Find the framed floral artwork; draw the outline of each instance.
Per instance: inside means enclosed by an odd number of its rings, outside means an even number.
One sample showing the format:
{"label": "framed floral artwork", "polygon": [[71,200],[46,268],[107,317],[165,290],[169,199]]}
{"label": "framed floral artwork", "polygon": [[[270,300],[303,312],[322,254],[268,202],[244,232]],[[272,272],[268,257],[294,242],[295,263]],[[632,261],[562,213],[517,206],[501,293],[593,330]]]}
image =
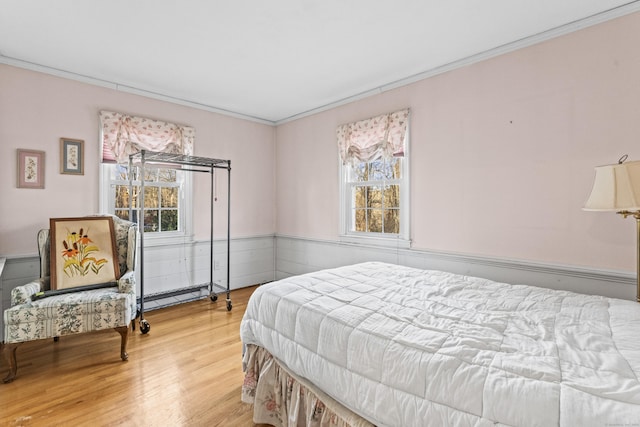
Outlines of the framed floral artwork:
{"label": "framed floral artwork", "polygon": [[45,152],[36,150],[18,149],[17,152],[17,188],[26,188],[43,189],[45,180]]}
{"label": "framed floral artwork", "polygon": [[65,138],[60,138],[60,174],[67,174],[84,175],[84,141],[82,140]]}
{"label": "framed floral artwork", "polygon": [[116,249],[113,221],[111,217],[80,217],[76,218],[50,218],[50,258],[51,288],[53,290],[116,282],[120,275]]}

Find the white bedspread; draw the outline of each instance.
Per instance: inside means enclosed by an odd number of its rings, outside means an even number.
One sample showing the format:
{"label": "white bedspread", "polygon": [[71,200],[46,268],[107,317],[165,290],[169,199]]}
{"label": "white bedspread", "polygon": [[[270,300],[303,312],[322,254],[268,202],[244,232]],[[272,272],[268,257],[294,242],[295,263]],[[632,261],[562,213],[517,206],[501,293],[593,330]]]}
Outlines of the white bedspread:
{"label": "white bedspread", "polygon": [[510,285],[477,278],[380,263],[364,263],[289,278],[261,286],[253,294],[241,325],[241,337],[244,343],[262,346],[293,372],[307,379],[352,410],[379,426],[476,426],[495,425],[528,426],[640,426],[640,303],[520,285]]}

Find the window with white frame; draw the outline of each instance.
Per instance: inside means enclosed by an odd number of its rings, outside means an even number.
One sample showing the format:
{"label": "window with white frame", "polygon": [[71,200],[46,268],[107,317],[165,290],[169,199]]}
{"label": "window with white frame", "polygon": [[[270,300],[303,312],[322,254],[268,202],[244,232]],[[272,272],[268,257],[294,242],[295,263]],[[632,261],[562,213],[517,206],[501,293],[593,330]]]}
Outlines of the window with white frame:
{"label": "window with white frame", "polygon": [[408,149],[408,123],[409,109],[339,126],[337,132],[341,163],[341,238],[346,241],[361,242],[399,247],[409,247],[409,172]]}
{"label": "window with white frame", "polygon": [[114,214],[124,219],[129,219],[130,207],[133,221],[138,223],[138,211],[141,201],[139,196],[141,183],[144,179],[144,199],[143,207],[145,232],[149,238],[168,239],[178,238],[182,240],[186,236],[191,234],[190,226],[191,206],[191,175],[178,168],[146,165],[144,169],[144,176],[140,176],[140,168],[135,166],[129,171],[128,155],[144,149],[152,151],[192,154],[194,132],[192,128],[154,120],[124,115],[125,114],[102,111],[100,114],[102,142],[102,159],[100,196],[101,212]]}
{"label": "window with white frame", "polygon": [[[185,223],[184,218],[185,208],[184,204],[186,188],[185,184],[184,173],[178,170],[170,168],[153,168],[146,166],[145,171],[145,192],[144,215],[145,233],[183,232]],[[109,182],[108,191],[108,211],[124,219],[129,219],[129,210],[130,202],[132,207],[133,221],[137,222],[141,178],[138,168],[134,167],[131,185],[132,195],[129,194],[130,187],[129,164],[111,164],[103,166]]]}

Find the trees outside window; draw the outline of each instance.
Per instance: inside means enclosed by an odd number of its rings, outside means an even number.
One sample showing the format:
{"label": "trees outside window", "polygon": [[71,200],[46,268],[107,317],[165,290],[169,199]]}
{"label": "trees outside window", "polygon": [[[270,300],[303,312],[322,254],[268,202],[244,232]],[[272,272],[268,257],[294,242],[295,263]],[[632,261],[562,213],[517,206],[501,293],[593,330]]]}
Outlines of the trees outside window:
{"label": "trees outside window", "polygon": [[390,160],[379,159],[369,162],[362,162],[353,167],[349,167],[349,184],[351,196],[351,206],[350,231],[371,233],[392,234],[396,235],[400,234],[400,188],[402,181],[402,158],[394,158]]}
{"label": "trees outside window", "polygon": [[[177,232],[185,232],[185,216],[188,211],[185,200],[190,199],[184,195],[188,186],[183,172],[170,168],[145,168],[144,180],[145,185],[144,216],[145,233],[170,234]],[[132,198],[130,195],[130,186],[128,165],[120,164],[103,164],[103,187],[108,194],[102,198],[107,200],[107,211],[123,219],[129,219],[129,208],[131,203],[133,217],[132,220],[137,223],[140,197],[140,178],[138,168],[133,168]]]}

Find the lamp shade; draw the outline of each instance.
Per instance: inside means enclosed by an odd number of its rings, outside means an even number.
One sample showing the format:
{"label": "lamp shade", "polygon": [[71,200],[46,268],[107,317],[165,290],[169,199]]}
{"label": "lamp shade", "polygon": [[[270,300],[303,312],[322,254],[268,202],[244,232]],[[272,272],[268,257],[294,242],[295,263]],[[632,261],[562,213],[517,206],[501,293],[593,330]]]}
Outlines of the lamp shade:
{"label": "lamp shade", "polygon": [[612,165],[600,166],[595,168],[595,178],[592,190],[583,210],[588,211],[640,211],[640,161],[632,161]]}

